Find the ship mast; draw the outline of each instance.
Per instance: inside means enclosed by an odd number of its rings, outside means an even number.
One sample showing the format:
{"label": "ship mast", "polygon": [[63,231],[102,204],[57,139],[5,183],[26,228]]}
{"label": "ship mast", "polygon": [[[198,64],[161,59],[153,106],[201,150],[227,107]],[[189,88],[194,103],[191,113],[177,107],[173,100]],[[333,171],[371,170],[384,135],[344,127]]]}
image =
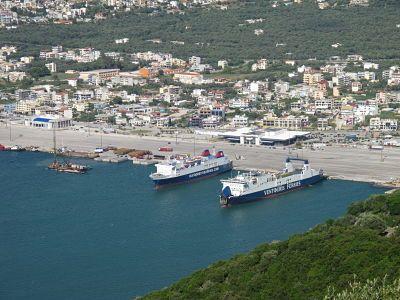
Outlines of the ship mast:
{"label": "ship mast", "polygon": [[55,126],[54,126],[55,124],[53,123],[53,148],[54,158],[54,162],[58,161],[57,160],[57,156],[56,141],[56,137]]}

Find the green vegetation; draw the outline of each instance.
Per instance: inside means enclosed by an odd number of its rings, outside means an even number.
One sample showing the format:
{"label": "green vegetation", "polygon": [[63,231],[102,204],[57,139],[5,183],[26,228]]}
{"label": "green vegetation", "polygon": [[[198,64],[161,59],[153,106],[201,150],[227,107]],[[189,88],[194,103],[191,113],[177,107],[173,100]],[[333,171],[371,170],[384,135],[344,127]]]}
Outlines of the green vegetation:
{"label": "green vegetation", "polygon": [[400,299],[400,280],[398,279],[392,283],[388,283],[386,277],[382,279],[375,278],[374,280],[369,280],[364,284],[356,281],[350,284],[348,289],[338,293],[334,289],[330,289],[328,294],[325,296],[324,300],[357,300],[370,299],[391,300],[395,300]]}
{"label": "green vegetation", "polygon": [[[183,14],[168,14],[164,12],[154,15],[138,11],[124,14],[120,14],[98,23],[81,23],[68,26],[51,24],[45,25],[23,25],[12,31],[0,30],[0,40],[4,43],[13,43],[21,48],[21,53],[38,55],[40,49],[47,48],[59,44],[69,48],[92,47],[100,50],[130,53],[138,51],[163,51],[173,53],[176,57],[186,58],[192,55],[199,55],[214,63],[219,59],[228,59],[231,65],[236,65],[248,59],[269,58],[286,58],[307,59],[311,57],[324,58],[333,55],[343,55],[359,53],[370,59],[389,59],[398,58],[398,42],[400,38],[400,31],[396,27],[400,13],[399,1],[384,1],[385,5],[381,6],[349,8],[342,6],[320,11],[313,0],[300,5],[284,6],[272,9],[270,0],[260,0],[253,2],[243,1],[233,5],[227,10],[209,9],[195,9],[187,11]],[[115,45],[114,38],[130,37],[130,43]],[[264,18],[263,23],[247,24],[245,19]],[[264,29],[264,35],[255,36],[254,29]],[[340,43],[344,46],[337,49],[330,47],[335,43]],[[148,41],[152,39],[162,39],[162,43],[158,44]],[[185,45],[175,45],[170,41],[184,41]]]}
{"label": "green vegetation", "polygon": [[[220,261],[181,280],[170,287],[147,295],[143,299],[324,299],[378,299],[397,299],[399,298],[357,297],[357,295],[368,295],[371,291],[371,286],[376,287],[375,292],[384,295],[399,295],[398,281],[394,282],[400,275],[400,191],[391,194],[372,196],[366,201],[354,203],[350,206],[346,215],[336,220],[329,220],[325,224],[319,225],[306,233],[293,236],[286,241],[260,245],[250,253],[238,255],[227,261]],[[355,286],[354,277],[361,284]],[[342,295],[354,295],[347,298]]]}
{"label": "green vegetation", "polygon": [[43,62],[34,62],[28,70],[27,73],[32,77],[36,79],[40,78],[38,77],[43,77],[51,75],[51,74],[49,70],[45,65]]}

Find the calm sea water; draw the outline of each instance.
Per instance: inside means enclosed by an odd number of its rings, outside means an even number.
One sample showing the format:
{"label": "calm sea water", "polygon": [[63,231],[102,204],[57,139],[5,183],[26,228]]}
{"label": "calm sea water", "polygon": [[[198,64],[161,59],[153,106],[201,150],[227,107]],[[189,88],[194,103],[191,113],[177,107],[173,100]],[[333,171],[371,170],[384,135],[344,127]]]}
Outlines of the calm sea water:
{"label": "calm sea water", "polygon": [[155,191],[148,177],[153,167],[134,166],[130,163],[110,164],[85,161],[94,168],[86,175],[59,174],[45,169],[52,157],[42,153],[0,153],[0,299],[128,299],[166,286],[198,269],[218,260],[228,258],[238,253],[247,251],[263,242],[286,239],[292,234],[306,231],[311,227],[328,219],[342,215],[351,202],[363,199],[374,193],[383,193],[382,189],[367,184],[333,180],[324,182],[313,187],[272,199],[225,209],[220,209],[217,195],[220,189],[219,181],[215,178],[162,191]]}

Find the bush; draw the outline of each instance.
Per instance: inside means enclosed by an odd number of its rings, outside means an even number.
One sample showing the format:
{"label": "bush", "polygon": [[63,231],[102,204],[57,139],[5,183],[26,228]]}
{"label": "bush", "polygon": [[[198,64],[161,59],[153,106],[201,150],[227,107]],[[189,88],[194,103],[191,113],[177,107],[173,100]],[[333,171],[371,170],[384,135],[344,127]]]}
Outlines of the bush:
{"label": "bush", "polygon": [[380,217],[377,215],[367,212],[359,215],[354,225],[364,227],[370,229],[379,231],[381,234],[386,228],[386,224],[384,220]]}

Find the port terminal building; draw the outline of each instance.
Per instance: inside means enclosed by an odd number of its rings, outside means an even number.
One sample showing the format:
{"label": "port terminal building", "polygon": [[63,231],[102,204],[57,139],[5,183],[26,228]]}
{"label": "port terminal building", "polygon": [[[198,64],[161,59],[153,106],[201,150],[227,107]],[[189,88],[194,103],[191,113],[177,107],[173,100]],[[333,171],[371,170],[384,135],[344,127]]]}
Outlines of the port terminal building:
{"label": "port terminal building", "polygon": [[25,126],[30,127],[38,128],[51,129],[58,129],[71,127],[73,125],[72,121],[73,120],[69,118],[50,116],[35,116],[30,119],[26,119],[25,122]]}
{"label": "port terminal building", "polygon": [[296,131],[285,129],[254,129],[246,127],[247,128],[242,128],[232,131],[196,131],[197,134],[216,136],[224,139],[232,143],[246,144],[255,145],[278,146],[284,146],[293,144],[299,141],[307,140],[310,136],[310,132],[304,131]]}

